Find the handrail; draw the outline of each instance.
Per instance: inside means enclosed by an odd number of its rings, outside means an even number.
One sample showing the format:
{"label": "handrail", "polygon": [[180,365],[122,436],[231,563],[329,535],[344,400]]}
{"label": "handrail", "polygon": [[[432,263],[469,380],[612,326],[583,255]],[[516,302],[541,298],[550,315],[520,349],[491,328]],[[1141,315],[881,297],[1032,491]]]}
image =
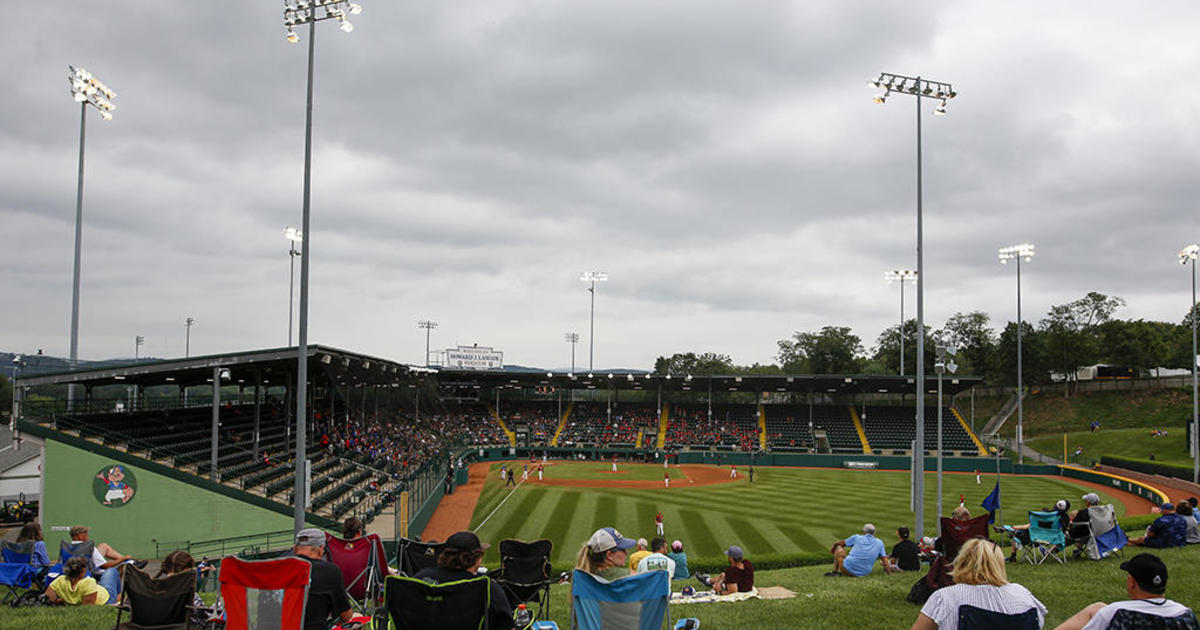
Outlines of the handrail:
{"label": "handrail", "polygon": [[258,544],[270,548],[273,537],[277,545],[281,540],[290,541],[293,534],[292,530],[282,530],[262,533],[198,541],[155,541],[155,557],[163,557],[162,551],[166,550],[171,551],[181,549],[194,556],[204,557],[211,556],[225,557],[227,549],[238,547],[244,548]]}

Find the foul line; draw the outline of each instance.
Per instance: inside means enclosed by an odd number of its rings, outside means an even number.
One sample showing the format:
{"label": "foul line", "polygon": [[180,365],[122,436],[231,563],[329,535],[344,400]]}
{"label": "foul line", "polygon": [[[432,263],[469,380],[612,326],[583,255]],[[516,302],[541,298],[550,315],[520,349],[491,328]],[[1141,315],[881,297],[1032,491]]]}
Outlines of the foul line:
{"label": "foul line", "polygon": [[509,492],[508,494],[484,520],[471,529],[476,532],[486,524],[490,519],[519,488],[526,480],[524,477],[514,488],[514,490]]}

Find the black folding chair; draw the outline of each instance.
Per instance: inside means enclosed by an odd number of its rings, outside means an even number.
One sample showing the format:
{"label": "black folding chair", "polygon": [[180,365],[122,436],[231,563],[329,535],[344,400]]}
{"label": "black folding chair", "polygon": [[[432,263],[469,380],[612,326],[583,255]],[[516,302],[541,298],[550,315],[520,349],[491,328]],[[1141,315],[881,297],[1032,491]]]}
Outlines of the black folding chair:
{"label": "black folding chair", "polygon": [[538,602],[539,606],[537,618],[544,619],[549,616],[549,592],[552,582],[550,557],[554,544],[545,538],[531,543],[508,538],[499,543],[499,549],[501,565],[498,571],[493,575],[493,579],[503,587],[511,605],[515,608],[519,603]]}
{"label": "black folding chair", "polygon": [[[194,601],[196,577],[192,570],[160,578],[153,578],[145,572],[130,565],[122,565],[122,589],[118,607],[116,630],[186,630],[195,627],[188,622]],[[129,612],[129,622],[121,623],[122,614]]]}
{"label": "black folding chair", "polygon": [[484,576],[440,584],[431,584],[415,578],[400,576],[389,576],[385,582],[385,602],[393,627],[398,630],[427,630],[432,627],[441,630],[486,630],[488,626],[488,612],[490,605],[490,579]]}
{"label": "black folding chair", "polygon": [[425,543],[401,537],[398,544],[396,564],[402,575],[412,576],[424,568],[430,568],[437,566],[437,558],[445,543]]}
{"label": "black folding chair", "polygon": [[1162,617],[1132,610],[1124,609],[1117,612],[1107,626],[1108,630],[1143,630],[1147,629],[1164,630],[1197,630],[1200,626],[1194,613],[1190,611],[1175,617]]}
{"label": "black folding chair", "polygon": [[1017,614],[1005,614],[963,604],[958,608],[958,627],[963,630],[1039,630],[1037,611],[1033,608]]}

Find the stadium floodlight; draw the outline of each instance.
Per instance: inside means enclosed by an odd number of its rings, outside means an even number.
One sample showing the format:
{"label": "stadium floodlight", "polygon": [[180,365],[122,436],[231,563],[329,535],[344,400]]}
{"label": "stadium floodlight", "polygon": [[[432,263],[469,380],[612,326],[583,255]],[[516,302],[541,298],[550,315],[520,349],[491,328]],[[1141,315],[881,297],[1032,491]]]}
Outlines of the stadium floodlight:
{"label": "stadium floodlight", "polygon": [[1035,245],[1028,243],[1024,243],[1016,245],[1000,248],[997,253],[1001,264],[1006,264],[1010,260],[1016,260],[1016,271],[1017,287],[1016,292],[1017,320],[1017,379],[1018,421],[1016,438],[1018,455],[1018,463],[1023,464],[1023,401],[1024,393],[1023,380],[1022,327],[1021,298],[1021,261],[1030,262],[1035,254]]}
{"label": "stadium floodlight", "polygon": [[938,398],[937,425],[937,515],[940,522],[943,512],[942,508],[943,480],[943,375],[948,371],[952,374],[957,372],[958,366],[953,360],[948,358],[957,355],[957,350],[954,346],[937,345],[936,354],[935,370],[937,374],[938,386],[937,394]]}
{"label": "stadium floodlight", "polygon": [[905,321],[904,314],[904,288],[905,282],[916,282],[917,278],[917,272],[910,270],[891,270],[884,273],[884,278],[890,284],[894,282],[899,282],[900,286],[900,325],[898,331],[898,340],[900,352],[899,375],[903,376],[905,364],[904,357],[905,342],[904,339],[904,325]]}
{"label": "stadium floodlight", "polygon": [[575,373],[575,349],[580,337],[578,333],[572,332],[564,333],[564,340],[571,345],[571,373]]}
{"label": "stadium floodlight", "polygon": [[425,365],[427,368],[431,365],[429,360],[430,350],[430,336],[432,330],[438,327],[438,322],[431,320],[422,320],[418,322],[418,327],[426,331]]}
{"label": "stadium floodlight", "polygon": [[300,472],[306,469],[306,432],[309,415],[307,404],[308,355],[308,293],[312,238],[310,230],[313,88],[316,22],[335,19],[347,26],[346,9],[355,14],[361,12],[361,6],[354,8],[348,0],[295,0],[294,4],[285,0],[283,18],[287,40],[295,44],[300,39],[293,28],[304,24],[308,24],[305,140],[301,232],[306,240],[301,260],[300,301],[298,328],[295,417],[296,424],[294,506],[294,530],[298,532],[305,527],[308,498],[307,475]]}
{"label": "stadium floodlight", "polygon": [[293,334],[294,312],[295,258],[303,252],[297,249],[297,244],[303,242],[303,236],[302,231],[294,227],[289,226],[284,229],[285,238],[289,241],[289,257],[290,263],[289,286],[288,331],[288,347],[292,347]]}
{"label": "stadium floodlight", "polygon": [[[81,105],[76,217],[75,228],[69,363],[72,370],[77,366],[78,358],[79,315],[81,262],[84,165],[87,109],[89,105],[96,109],[103,120],[110,121],[115,107],[111,100],[117,96],[115,92],[84,68],[69,66],[69,72],[67,77],[73,100]],[[68,409],[73,410],[78,387],[75,383],[68,386]]]}
{"label": "stadium floodlight", "polygon": [[1178,253],[1180,264],[1185,265],[1191,262],[1192,271],[1191,278],[1192,295],[1190,313],[1193,347],[1191,363],[1193,394],[1193,411],[1190,449],[1193,455],[1193,483],[1200,483],[1200,390],[1197,383],[1197,363],[1200,362],[1200,357],[1197,353],[1197,333],[1196,260],[1200,252],[1200,244],[1193,243],[1189,245]]}
{"label": "stadium floodlight", "polygon": [[944,110],[944,102],[957,96],[950,83],[884,72],[869,85],[877,88],[882,86],[888,91],[875,97],[875,102],[882,104],[891,92],[906,93],[916,96],[916,156],[917,262],[917,320],[916,411],[915,415],[916,431],[916,444],[912,467],[912,484],[913,496],[919,499],[914,502],[916,538],[922,537],[924,524],[924,398],[926,394],[924,384],[924,369],[923,230],[921,101],[926,98],[942,101]]}
{"label": "stadium floodlight", "polygon": [[190,329],[194,323],[194,318],[189,316],[185,320],[185,358],[190,357]]}
{"label": "stadium floodlight", "polygon": [[581,273],[580,281],[590,283],[588,290],[591,295],[591,307],[590,324],[589,347],[589,371],[593,369],[594,365],[594,324],[595,298],[596,282],[608,282],[608,273],[601,271],[589,271]]}

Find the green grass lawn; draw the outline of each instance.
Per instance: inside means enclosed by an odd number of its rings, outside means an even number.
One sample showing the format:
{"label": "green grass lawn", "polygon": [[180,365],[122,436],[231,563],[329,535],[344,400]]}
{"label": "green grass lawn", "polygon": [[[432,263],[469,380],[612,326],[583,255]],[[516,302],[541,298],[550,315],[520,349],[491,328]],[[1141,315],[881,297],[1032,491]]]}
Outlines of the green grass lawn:
{"label": "green grass lawn", "polygon": [[[545,467],[545,475],[549,479],[628,481],[651,481],[662,482],[664,470],[661,464],[651,465],[630,464],[625,462],[618,462],[618,473],[613,473],[611,462],[555,462]],[[672,480],[684,478],[684,474],[676,467],[667,467],[665,472],[669,473]],[[536,479],[536,466],[531,466],[530,477]],[[518,480],[521,468],[518,464]],[[495,465],[494,470],[499,468]]]}
{"label": "green grass lawn", "polygon": [[[1063,398],[1061,387],[1044,387],[1024,400],[1024,429],[1026,437],[1058,434],[1060,441],[1062,432],[1086,431],[1093,420],[1100,421],[1102,429],[1150,428],[1183,427],[1190,421],[1192,409],[1191,390],[1178,388],[1122,391],[1086,392]],[[999,433],[1007,438],[1015,435],[1016,419],[1015,412]]]}
{"label": "green grass lawn", "polygon": [[[1149,428],[1102,429],[1094,434],[1087,430],[1067,433],[1068,461],[1075,462],[1074,450],[1078,445],[1085,450],[1079,457],[1079,463],[1086,465],[1093,461],[1099,461],[1103,455],[1148,459],[1150,453],[1154,453],[1156,461],[1189,465],[1192,461],[1186,441],[1186,429],[1182,426],[1163,426],[1156,427],[1168,431],[1166,436],[1151,437]],[[1059,434],[1027,439],[1027,445],[1044,454],[1061,459],[1063,452],[1063,437]]]}
{"label": "green grass lawn", "polygon": [[[496,474],[489,474],[471,523],[484,541],[495,543],[504,538],[553,540],[555,547],[553,562],[562,569],[572,565],[581,544],[601,526],[614,526],[628,537],[654,537],[654,516],[659,510],[664,514],[666,538],[683,540],[692,565],[722,564],[722,552],[730,543],[742,546],[750,558],[779,563],[784,557],[807,556],[808,561],[822,561],[832,542],[857,532],[865,522],[874,523],[888,546],[896,542],[895,529],[902,525],[913,526],[908,497],[909,473],[901,471],[827,470],[759,467],[754,484],[744,478],[732,483],[704,487],[643,490],[574,488],[525,485],[515,490],[503,487]],[[1086,490],[1064,478],[1029,478],[1005,476],[1001,482],[1005,521],[1024,523],[1027,510],[1040,509],[1063,497],[1075,504]],[[979,486],[971,474],[945,474],[943,511],[948,514],[963,493],[972,513],[982,513],[979,504],[995,483],[995,476],[985,474]],[[929,473],[926,480],[926,532],[936,531],[936,475]],[[661,476],[661,466],[622,464],[623,469],[647,468]],[[496,562],[498,550],[494,545],[485,561]]]}
{"label": "green grass lawn", "polygon": [[[671,605],[669,612],[673,620],[684,616],[700,618],[704,629],[753,628],[771,630],[822,628],[887,629],[909,627],[920,609],[904,599],[918,574],[883,575],[878,572],[863,578],[824,578],[825,567],[805,567],[788,569],[756,571],[757,586],[782,586],[797,593],[797,598],[781,600],[752,600],[734,604]],[[1045,628],[1052,628],[1091,602],[1125,600],[1124,577],[1115,558],[1102,561],[1070,561],[1065,565],[1008,565],[1009,580],[1026,586],[1048,609]],[[56,629],[89,630],[109,630],[115,620],[115,610],[99,608],[6,609],[0,615],[0,630]],[[1195,585],[1200,582],[1200,546],[1156,551],[1169,567],[1167,596],[1194,609],[1200,608],[1200,591]],[[570,627],[568,613],[569,585],[552,586],[549,617],[565,629]],[[675,582],[676,591],[686,583]]]}

